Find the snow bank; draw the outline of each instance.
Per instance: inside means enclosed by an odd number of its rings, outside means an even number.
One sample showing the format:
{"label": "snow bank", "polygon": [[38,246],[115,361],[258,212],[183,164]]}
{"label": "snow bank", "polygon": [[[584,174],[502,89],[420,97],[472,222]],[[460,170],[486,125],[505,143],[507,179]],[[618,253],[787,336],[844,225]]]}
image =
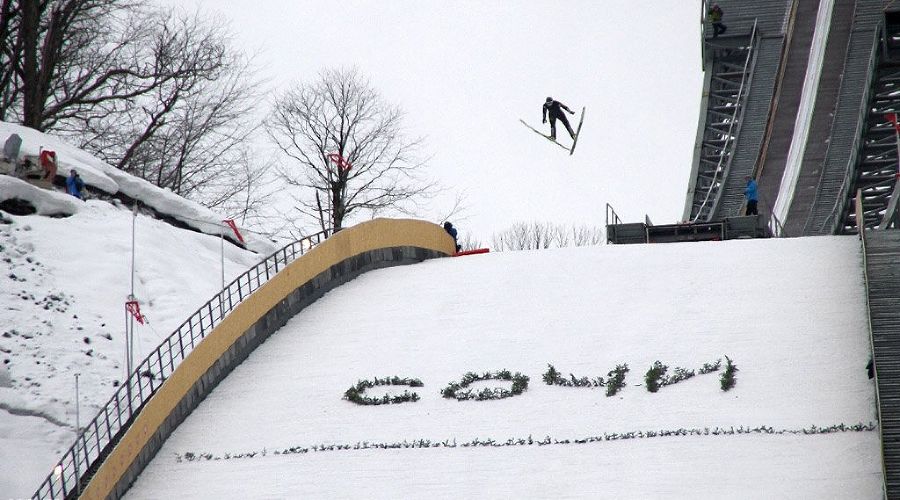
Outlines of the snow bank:
{"label": "snow bank", "polygon": [[[195,202],[185,199],[169,190],[160,188],[149,182],[121,171],[90,154],[67,143],[63,140],[16,124],[0,122],[0,141],[5,141],[10,134],[15,133],[22,137],[21,156],[38,154],[42,148],[57,151],[58,175],[66,175],[70,169],[75,168],[87,185],[111,195],[122,194],[132,199],[137,200],[160,213],[173,218],[192,228],[207,234],[222,235],[230,239],[235,239],[231,229],[222,222],[223,216]],[[268,254],[275,250],[275,246],[267,240],[257,237],[251,233],[242,234],[245,240],[247,248],[262,254]],[[0,200],[10,198],[5,189],[0,189]]]}
{"label": "snow bank", "polygon": [[12,199],[19,199],[27,201],[35,207],[38,215],[56,216],[61,215],[72,215],[78,211],[84,202],[72,196],[59,192],[39,188],[27,182],[10,176],[0,175],[0,202]]}

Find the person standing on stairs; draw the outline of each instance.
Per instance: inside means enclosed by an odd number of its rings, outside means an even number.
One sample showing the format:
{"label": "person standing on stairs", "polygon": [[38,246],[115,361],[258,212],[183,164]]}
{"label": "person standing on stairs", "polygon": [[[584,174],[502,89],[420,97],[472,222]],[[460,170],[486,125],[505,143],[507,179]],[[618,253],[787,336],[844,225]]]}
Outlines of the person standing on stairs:
{"label": "person standing on stairs", "polygon": [[745,215],[758,215],[758,189],[757,182],[748,174],[745,178],[747,183],[745,189],[745,196],[747,200],[746,211]]}
{"label": "person standing on stairs", "polygon": [[724,34],[727,29],[727,27],[721,22],[724,14],[720,6],[715,2],[708,11],[708,20],[712,23],[713,31],[713,38],[716,38],[719,34]]}

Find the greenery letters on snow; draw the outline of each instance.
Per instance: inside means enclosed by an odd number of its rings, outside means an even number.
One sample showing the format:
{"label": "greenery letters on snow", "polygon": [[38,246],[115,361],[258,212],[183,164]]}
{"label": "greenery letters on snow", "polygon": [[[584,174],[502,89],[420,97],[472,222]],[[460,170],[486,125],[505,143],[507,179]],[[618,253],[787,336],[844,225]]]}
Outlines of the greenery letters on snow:
{"label": "greenery letters on snow", "polygon": [[[472,399],[476,400],[501,399],[518,395],[528,388],[529,377],[518,372],[513,373],[506,369],[495,372],[476,373],[467,371],[459,382],[452,382],[440,391],[443,397],[461,400]],[[414,378],[402,378],[396,376],[370,380],[361,380],[345,392],[344,399],[363,405],[379,405],[418,401],[420,397],[416,392],[405,391],[398,395],[385,394],[379,397],[365,396],[364,391],[377,386],[395,385],[400,386],[423,387],[421,380]],[[630,371],[627,364],[623,363],[608,372],[606,380],[602,377],[577,377],[571,373],[566,378],[552,364],[548,364],[548,370],[541,376],[546,384],[567,387],[585,387],[590,388],[605,387],[607,397],[614,396],[624,388],[626,375]],[[645,375],[644,380],[649,392],[657,392],[660,388],[694,377],[696,373],[707,374],[720,370],[722,363],[720,358],[713,363],[706,363],[697,371],[676,367],[670,375],[668,366],[656,360]],[[739,370],[729,357],[725,356],[727,363],[725,371],[720,376],[721,389],[726,392],[736,385],[735,373]],[[473,383],[488,380],[499,380],[513,382],[509,389],[501,387],[488,387],[478,390],[468,387]]]}
{"label": "greenery letters on snow", "polygon": [[567,387],[606,387],[606,394],[608,397],[614,395],[624,387],[625,374],[629,371],[627,364],[617,365],[616,368],[608,372],[608,377],[605,381],[603,377],[598,377],[591,379],[585,376],[580,378],[570,373],[568,378],[561,376],[561,374],[552,364],[548,364],[548,370],[542,377],[545,383],[549,385],[557,385]]}
{"label": "greenery letters on snow", "polygon": [[[657,392],[660,388],[668,385],[672,385],[681,381],[686,380],[695,376],[696,372],[685,368],[676,367],[673,374],[667,376],[669,367],[656,360],[645,375],[645,386],[649,392]],[[721,358],[714,363],[706,363],[697,371],[701,374],[707,374],[719,370],[721,366]]]}
{"label": "greenery letters on snow", "polygon": [[734,387],[736,383],[735,373],[739,370],[737,367],[728,356],[725,356],[726,360],[726,366],[725,371],[721,374],[720,379],[721,387],[722,391],[727,391]]}
{"label": "greenery letters on snow", "polygon": [[392,396],[388,394],[378,397],[372,397],[362,394],[368,389],[378,386],[398,386],[421,387],[424,385],[419,379],[411,378],[402,378],[394,376],[378,379],[377,377],[373,380],[361,380],[345,392],[344,398],[357,404],[364,405],[373,405],[394,404],[412,401],[414,402],[420,399],[417,393],[406,390],[401,394]]}
{"label": "greenery letters on snow", "polygon": [[[482,374],[471,372],[465,373],[460,382],[452,382],[440,392],[444,398],[454,398],[460,401],[470,399],[478,400],[499,399],[510,397],[521,394],[528,387],[529,377],[520,373],[513,373],[505,369],[495,372],[486,372]],[[512,382],[512,387],[508,389],[498,387],[486,388],[479,390],[469,389],[468,386],[475,382],[486,380],[503,380]]]}

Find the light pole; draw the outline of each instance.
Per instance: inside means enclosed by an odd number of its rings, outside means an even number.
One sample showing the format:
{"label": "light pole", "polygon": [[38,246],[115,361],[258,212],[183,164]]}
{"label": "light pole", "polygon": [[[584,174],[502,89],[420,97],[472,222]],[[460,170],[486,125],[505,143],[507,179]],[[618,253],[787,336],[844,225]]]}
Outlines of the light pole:
{"label": "light pole", "polygon": [[74,456],[76,490],[79,497],[81,492],[80,485],[80,476],[78,452],[78,445],[81,432],[80,423],[80,407],[79,384],[79,379],[80,373],[75,373],[75,402],[76,418],[75,437]]}

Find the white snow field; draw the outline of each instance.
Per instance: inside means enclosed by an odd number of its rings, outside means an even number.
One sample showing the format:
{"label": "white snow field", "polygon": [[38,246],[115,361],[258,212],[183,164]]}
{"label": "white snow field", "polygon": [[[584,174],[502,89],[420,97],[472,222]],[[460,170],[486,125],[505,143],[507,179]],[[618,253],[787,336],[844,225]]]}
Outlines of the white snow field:
{"label": "white snow field", "polygon": [[[237,368],[175,432],[126,495],[130,500],[169,498],[709,498],[880,499],[882,477],[873,383],[867,379],[868,341],[860,247],[855,236],[654,245],[610,246],[479,255],[374,271],[332,291],[290,321]],[[531,377],[523,394],[502,400],[464,401],[442,398],[440,390],[470,371],[481,373],[505,369]],[[738,367],[736,387],[724,393],[719,384],[720,369],[649,393],[644,386],[644,374],[657,359],[670,367],[697,369],[727,355]],[[425,387],[394,387],[388,392],[417,391],[420,401],[364,407],[341,398],[360,379],[392,376],[420,378]],[[628,363],[627,388],[609,398],[602,389],[549,386],[540,380],[550,362],[565,375],[603,377],[618,364]],[[509,386],[509,382],[482,381],[477,388]],[[386,392],[382,386],[366,392],[378,396]]]}
{"label": "white snow field", "polygon": [[[223,216],[118,170],[50,135],[0,121],[0,141],[14,132],[23,137],[22,154],[37,154],[41,147],[58,151],[61,173],[75,167],[90,185],[108,193],[120,192],[207,234],[178,228],[140,212],[135,219],[131,209],[116,201],[80,200],[59,191],[41,188],[7,175],[0,175],[0,201],[16,198],[29,201],[43,215],[15,216],[0,212],[0,499],[31,496],[75,438],[76,421],[74,374],[79,373],[81,425],[85,425],[112,396],[116,384],[124,378],[124,304],[130,291],[131,273],[132,224],[135,228],[135,295],[149,324],[136,328],[135,361],[139,362],[193,312],[221,289],[223,259],[228,282],[265,256],[220,241],[218,234],[229,230],[221,222]],[[272,243],[245,231],[249,246],[264,254],[274,249]]]}

